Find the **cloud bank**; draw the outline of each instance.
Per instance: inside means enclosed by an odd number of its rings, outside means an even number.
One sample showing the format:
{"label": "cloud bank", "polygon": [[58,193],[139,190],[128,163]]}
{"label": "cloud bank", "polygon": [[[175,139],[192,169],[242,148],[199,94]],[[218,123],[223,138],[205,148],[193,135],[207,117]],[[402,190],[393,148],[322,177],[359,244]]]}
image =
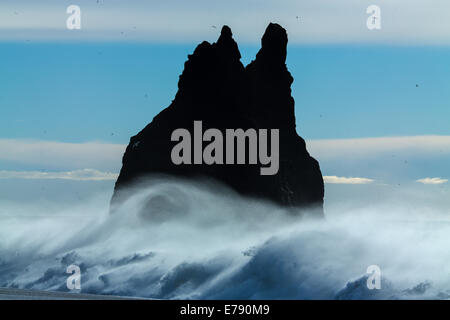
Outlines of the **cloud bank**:
{"label": "cloud bank", "polygon": [[93,169],[82,169],[84,170],[79,170],[60,172],[54,172],[32,171],[10,171],[0,170],[0,179],[60,179],[69,180],[92,181],[98,181],[113,180],[117,179],[118,175],[117,173],[105,172]]}
{"label": "cloud bank", "polygon": [[267,24],[272,21],[282,24],[288,31],[291,43],[376,43],[405,44],[450,44],[450,3],[445,0],[398,0],[394,2],[386,0],[378,0],[376,4],[381,8],[381,30],[371,31],[367,29],[366,22],[369,16],[366,12],[367,7],[375,3],[358,0],[310,0],[304,1],[284,0],[278,1],[232,0],[222,3],[203,0],[192,2],[178,0],[167,2],[130,0],[126,2],[99,0],[101,1],[78,0],[82,15],[82,30],[66,30],[66,8],[73,3],[66,1],[57,2],[46,0],[37,3],[31,0],[17,1],[5,0],[0,5],[0,39],[7,40],[29,39],[42,40],[98,40],[176,42],[197,42],[204,39],[215,40],[221,25],[226,24],[231,26],[239,43],[258,42]]}
{"label": "cloud bank", "polygon": [[428,136],[415,136],[393,137],[362,138],[348,139],[334,139],[312,140],[306,141],[310,153],[322,159],[333,159],[353,157],[356,158],[368,158],[377,155],[396,154],[400,153],[408,155],[428,154],[441,156],[450,155],[450,136],[444,136],[430,135]]}
{"label": "cloud bank", "polygon": [[97,142],[77,143],[71,143],[51,141],[35,140],[5,139],[0,139],[0,161],[14,163],[16,168],[26,168],[31,165],[36,169],[65,171],[80,170],[87,168],[97,169],[96,170],[117,172],[120,168],[121,161],[126,145]]}

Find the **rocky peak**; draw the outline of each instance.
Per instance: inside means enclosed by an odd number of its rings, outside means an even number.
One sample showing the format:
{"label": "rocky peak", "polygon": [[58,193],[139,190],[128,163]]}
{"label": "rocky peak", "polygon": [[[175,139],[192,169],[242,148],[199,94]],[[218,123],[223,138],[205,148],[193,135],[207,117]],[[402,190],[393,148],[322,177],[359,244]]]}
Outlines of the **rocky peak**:
{"label": "rocky peak", "polygon": [[261,49],[258,54],[256,59],[263,58],[271,63],[276,64],[284,64],[286,60],[288,39],[286,30],[279,25],[274,23],[270,23],[266,29],[264,34],[261,40]]}
{"label": "rocky peak", "polygon": [[231,60],[239,60],[241,57],[237,44],[232,37],[232,33],[230,28],[227,26],[223,26],[220,36],[215,44],[218,50],[220,55],[227,58]]}
{"label": "rocky peak", "polygon": [[[271,23],[267,28],[262,38],[262,46],[254,61],[245,68],[240,61],[241,54],[228,26],[224,26],[216,43],[201,42],[188,58],[178,84],[178,91],[171,105],[159,113],[144,129],[131,139],[123,158],[123,165],[116,183],[112,201],[113,205],[119,204],[130,194],[126,192],[127,187],[146,176],[148,180],[154,175],[164,175],[189,179],[197,179],[206,178],[215,180],[226,185],[242,195],[269,200],[281,205],[298,208],[314,206],[320,209],[318,214],[322,215],[324,188],[322,177],[318,162],[307,153],[304,140],[298,135],[295,128],[294,105],[290,87],[293,80],[285,64],[287,40],[287,33],[280,25]],[[171,159],[171,150],[178,143],[171,141],[171,135],[177,128],[183,128],[191,132],[194,127],[194,121],[203,121],[203,132],[209,128],[215,128],[224,133],[226,129],[256,129],[279,130],[279,170],[274,175],[260,175],[260,165],[250,164],[174,164]],[[245,153],[250,149],[247,144]]]}

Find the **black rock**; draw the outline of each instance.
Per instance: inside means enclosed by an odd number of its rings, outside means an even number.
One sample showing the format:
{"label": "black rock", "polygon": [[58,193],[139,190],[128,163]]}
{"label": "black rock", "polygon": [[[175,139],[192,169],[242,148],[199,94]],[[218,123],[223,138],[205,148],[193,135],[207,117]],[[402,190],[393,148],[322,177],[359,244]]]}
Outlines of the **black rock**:
{"label": "black rock", "polygon": [[[322,215],[324,188],[323,179],[318,162],[307,153],[305,142],[296,132],[294,105],[290,87],[294,80],[285,65],[288,41],[286,32],[280,25],[270,23],[262,38],[262,46],[255,59],[245,68],[240,61],[241,56],[237,45],[228,26],[223,27],[218,42],[211,44],[205,41],[198,45],[193,54],[189,55],[178,83],[178,91],[171,105],[162,111],[140,132],[131,138],[123,158],[123,165],[116,183],[112,202],[113,206],[125,199],[123,189],[145,176],[164,175],[192,179],[211,178],[223,183],[243,195],[267,199],[284,206],[299,207],[319,207],[318,215]],[[209,128],[218,128],[225,136],[225,129],[279,129],[279,172],[274,175],[260,175],[260,165],[241,164],[229,165],[186,164],[174,165],[171,159],[171,150],[178,142],[171,141],[172,132],[178,128],[184,128],[193,133],[193,122],[202,120],[203,132]]]}

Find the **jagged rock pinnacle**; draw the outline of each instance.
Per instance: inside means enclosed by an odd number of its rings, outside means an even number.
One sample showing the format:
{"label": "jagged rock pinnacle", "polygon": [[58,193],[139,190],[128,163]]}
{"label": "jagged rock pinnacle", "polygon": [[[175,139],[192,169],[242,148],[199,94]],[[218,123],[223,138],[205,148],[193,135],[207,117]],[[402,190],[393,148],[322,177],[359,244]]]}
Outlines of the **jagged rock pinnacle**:
{"label": "jagged rock pinnacle", "polygon": [[[161,175],[197,180],[203,177],[221,182],[242,195],[270,200],[280,205],[297,208],[313,206],[319,208],[318,217],[323,215],[324,184],[318,162],[308,154],[304,140],[297,134],[295,126],[294,100],[291,95],[291,85],[293,80],[285,64],[287,45],[287,32],[280,26],[271,22],[262,37],[262,46],[254,61],[245,68],[241,62],[239,49],[228,26],[223,26],[219,37],[216,43],[202,42],[187,59],[178,84],[178,91],[170,106],[161,111],[141,132],[131,138],[122,161],[123,165],[118,178],[111,203],[112,207],[123,202],[130,194],[126,188],[146,176]],[[171,151],[176,143],[171,140],[172,133],[180,127],[190,132],[194,130],[194,121],[203,121],[203,132],[210,128],[218,129],[222,134],[228,129],[274,129],[279,130],[279,170],[272,175],[264,176],[260,175],[260,166],[253,164],[214,164],[198,163],[194,165],[186,163],[175,165],[171,159]],[[142,210],[155,210],[150,204]]]}
{"label": "jagged rock pinnacle", "polygon": [[231,38],[232,36],[232,32],[229,26],[225,25],[224,25],[221,30],[221,37],[227,38]]}
{"label": "jagged rock pinnacle", "polygon": [[279,25],[275,23],[270,23],[266,29],[264,34],[261,40],[261,47],[260,54],[266,56],[273,62],[278,62],[285,63],[287,52],[287,46],[288,40],[287,33],[285,29]]}
{"label": "jagged rock pinnacle", "polygon": [[228,58],[235,59],[239,60],[241,57],[237,44],[232,37],[232,32],[230,28],[228,26],[224,25],[221,30],[221,34],[218,39],[216,44],[217,48],[221,51],[222,55],[226,55]]}

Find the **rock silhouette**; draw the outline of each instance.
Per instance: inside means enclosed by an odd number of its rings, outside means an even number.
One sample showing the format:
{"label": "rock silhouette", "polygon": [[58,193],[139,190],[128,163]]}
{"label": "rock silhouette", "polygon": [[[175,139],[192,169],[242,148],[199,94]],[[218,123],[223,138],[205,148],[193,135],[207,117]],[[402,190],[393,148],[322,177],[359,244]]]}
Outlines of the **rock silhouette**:
{"label": "rock silhouette", "polygon": [[[190,179],[211,178],[223,183],[243,195],[266,199],[284,206],[295,207],[312,207],[319,208],[317,215],[322,215],[324,188],[323,179],[318,162],[308,154],[304,140],[296,133],[294,109],[294,100],[291,95],[291,86],[293,79],[285,64],[288,40],[286,31],[280,25],[271,23],[267,28],[262,38],[262,46],[255,58],[246,68],[240,61],[241,56],[237,44],[233,39],[231,30],[228,26],[224,26],[216,43],[211,44],[205,41],[198,45],[193,53],[189,55],[178,83],[178,91],[170,106],[162,111],[140,132],[131,138],[123,158],[123,165],[115,185],[112,205],[121,202],[125,198],[123,190],[134,182],[147,175],[161,174]],[[171,133],[178,128],[184,128],[192,132],[194,120],[202,120],[203,129],[216,128],[224,133],[226,129],[279,129],[279,172],[274,175],[260,175],[260,165],[248,164],[221,165],[193,164],[174,165],[171,160],[171,149],[178,143],[171,140]]]}

